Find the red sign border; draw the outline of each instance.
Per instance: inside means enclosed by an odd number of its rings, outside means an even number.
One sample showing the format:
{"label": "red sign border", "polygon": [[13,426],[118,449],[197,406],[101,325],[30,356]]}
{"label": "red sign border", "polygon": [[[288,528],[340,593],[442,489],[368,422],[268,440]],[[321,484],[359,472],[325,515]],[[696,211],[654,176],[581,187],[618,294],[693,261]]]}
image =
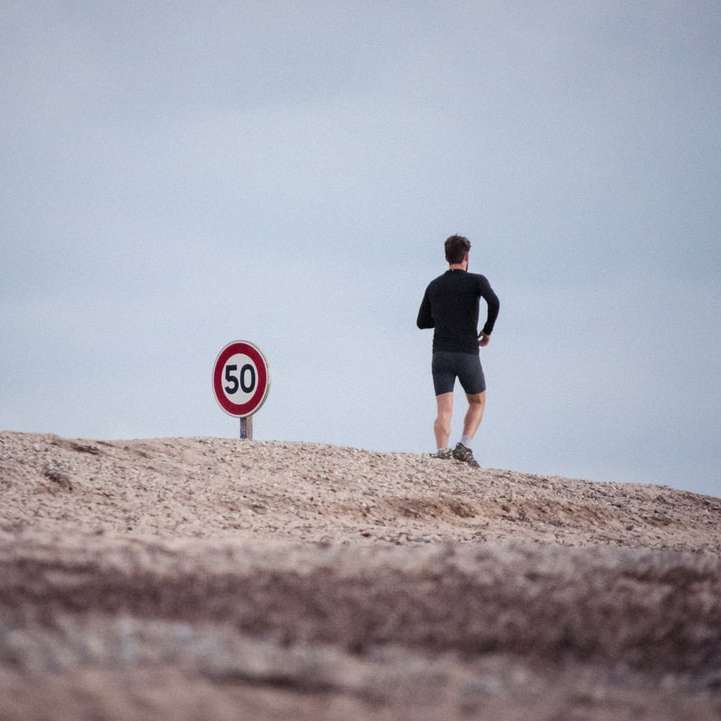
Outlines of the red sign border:
{"label": "red sign border", "polygon": [[[224,412],[232,416],[240,418],[252,415],[261,407],[266,400],[270,385],[269,365],[264,355],[253,343],[245,340],[237,340],[229,343],[221,349],[216,359],[213,370],[213,389],[216,400]],[[246,353],[254,362],[258,371],[258,383],[256,391],[249,400],[241,404],[234,403],[226,398],[222,386],[222,370],[228,358],[236,353]]]}

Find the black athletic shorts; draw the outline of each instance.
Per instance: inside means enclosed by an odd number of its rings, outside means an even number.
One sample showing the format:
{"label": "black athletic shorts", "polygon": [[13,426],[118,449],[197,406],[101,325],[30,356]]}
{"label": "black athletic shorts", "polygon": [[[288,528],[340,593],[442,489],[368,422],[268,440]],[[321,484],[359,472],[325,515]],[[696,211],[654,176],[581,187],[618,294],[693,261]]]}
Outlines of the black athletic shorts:
{"label": "black athletic shorts", "polygon": [[461,385],[466,394],[472,395],[485,391],[486,387],[484,375],[479,354],[473,353],[442,351],[434,351],[432,357],[432,375],[436,395],[453,391],[456,376],[458,377]]}

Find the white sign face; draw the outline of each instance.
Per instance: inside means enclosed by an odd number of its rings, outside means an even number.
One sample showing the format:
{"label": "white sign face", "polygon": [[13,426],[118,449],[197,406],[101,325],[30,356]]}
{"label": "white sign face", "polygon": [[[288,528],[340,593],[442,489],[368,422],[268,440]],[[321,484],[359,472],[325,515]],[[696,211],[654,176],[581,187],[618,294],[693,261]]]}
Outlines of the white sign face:
{"label": "white sign face", "polygon": [[236,353],[229,357],[222,369],[222,387],[225,397],[234,404],[245,404],[251,399],[258,385],[258,370],[252,358],[244,353]]}

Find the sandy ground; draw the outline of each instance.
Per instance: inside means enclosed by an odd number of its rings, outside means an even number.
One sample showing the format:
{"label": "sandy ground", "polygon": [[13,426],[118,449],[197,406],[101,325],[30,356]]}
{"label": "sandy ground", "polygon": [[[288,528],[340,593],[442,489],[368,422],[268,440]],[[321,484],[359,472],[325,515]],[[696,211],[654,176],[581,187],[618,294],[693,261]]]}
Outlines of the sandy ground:
{"label": "sandy ground", "polygon": [[721,720],[721,500],[664,487],[603,483],[466,466],[412,454],[384,454],[325,445],[202,438],[101,441],[3,431],[0,442],[0,721],[169,721],[229,719],[478,721]]}

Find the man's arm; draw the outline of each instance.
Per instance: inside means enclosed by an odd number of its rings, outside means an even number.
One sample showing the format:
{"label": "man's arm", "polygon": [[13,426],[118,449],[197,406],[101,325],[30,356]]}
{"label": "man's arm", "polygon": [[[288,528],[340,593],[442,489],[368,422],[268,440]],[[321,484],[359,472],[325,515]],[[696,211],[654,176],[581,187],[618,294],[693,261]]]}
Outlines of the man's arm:
{"label": "man's arm", "polygon": [[480,281],[479,285],[480,295],[487,301],[487,319],[482,331],[481,335],[490,336],[498,315],[500,306],[500,302],[497,296],[491,287],[489,282],[485,276],[480,275]]}
{"label": "man's arm", "polygon": [[431,312],[431,308],[430,301],[428,297],[428,290],[426,289],[422,300],[417,319],[417,327],[421,329],[430,328],[434,328],[434,321]]}

